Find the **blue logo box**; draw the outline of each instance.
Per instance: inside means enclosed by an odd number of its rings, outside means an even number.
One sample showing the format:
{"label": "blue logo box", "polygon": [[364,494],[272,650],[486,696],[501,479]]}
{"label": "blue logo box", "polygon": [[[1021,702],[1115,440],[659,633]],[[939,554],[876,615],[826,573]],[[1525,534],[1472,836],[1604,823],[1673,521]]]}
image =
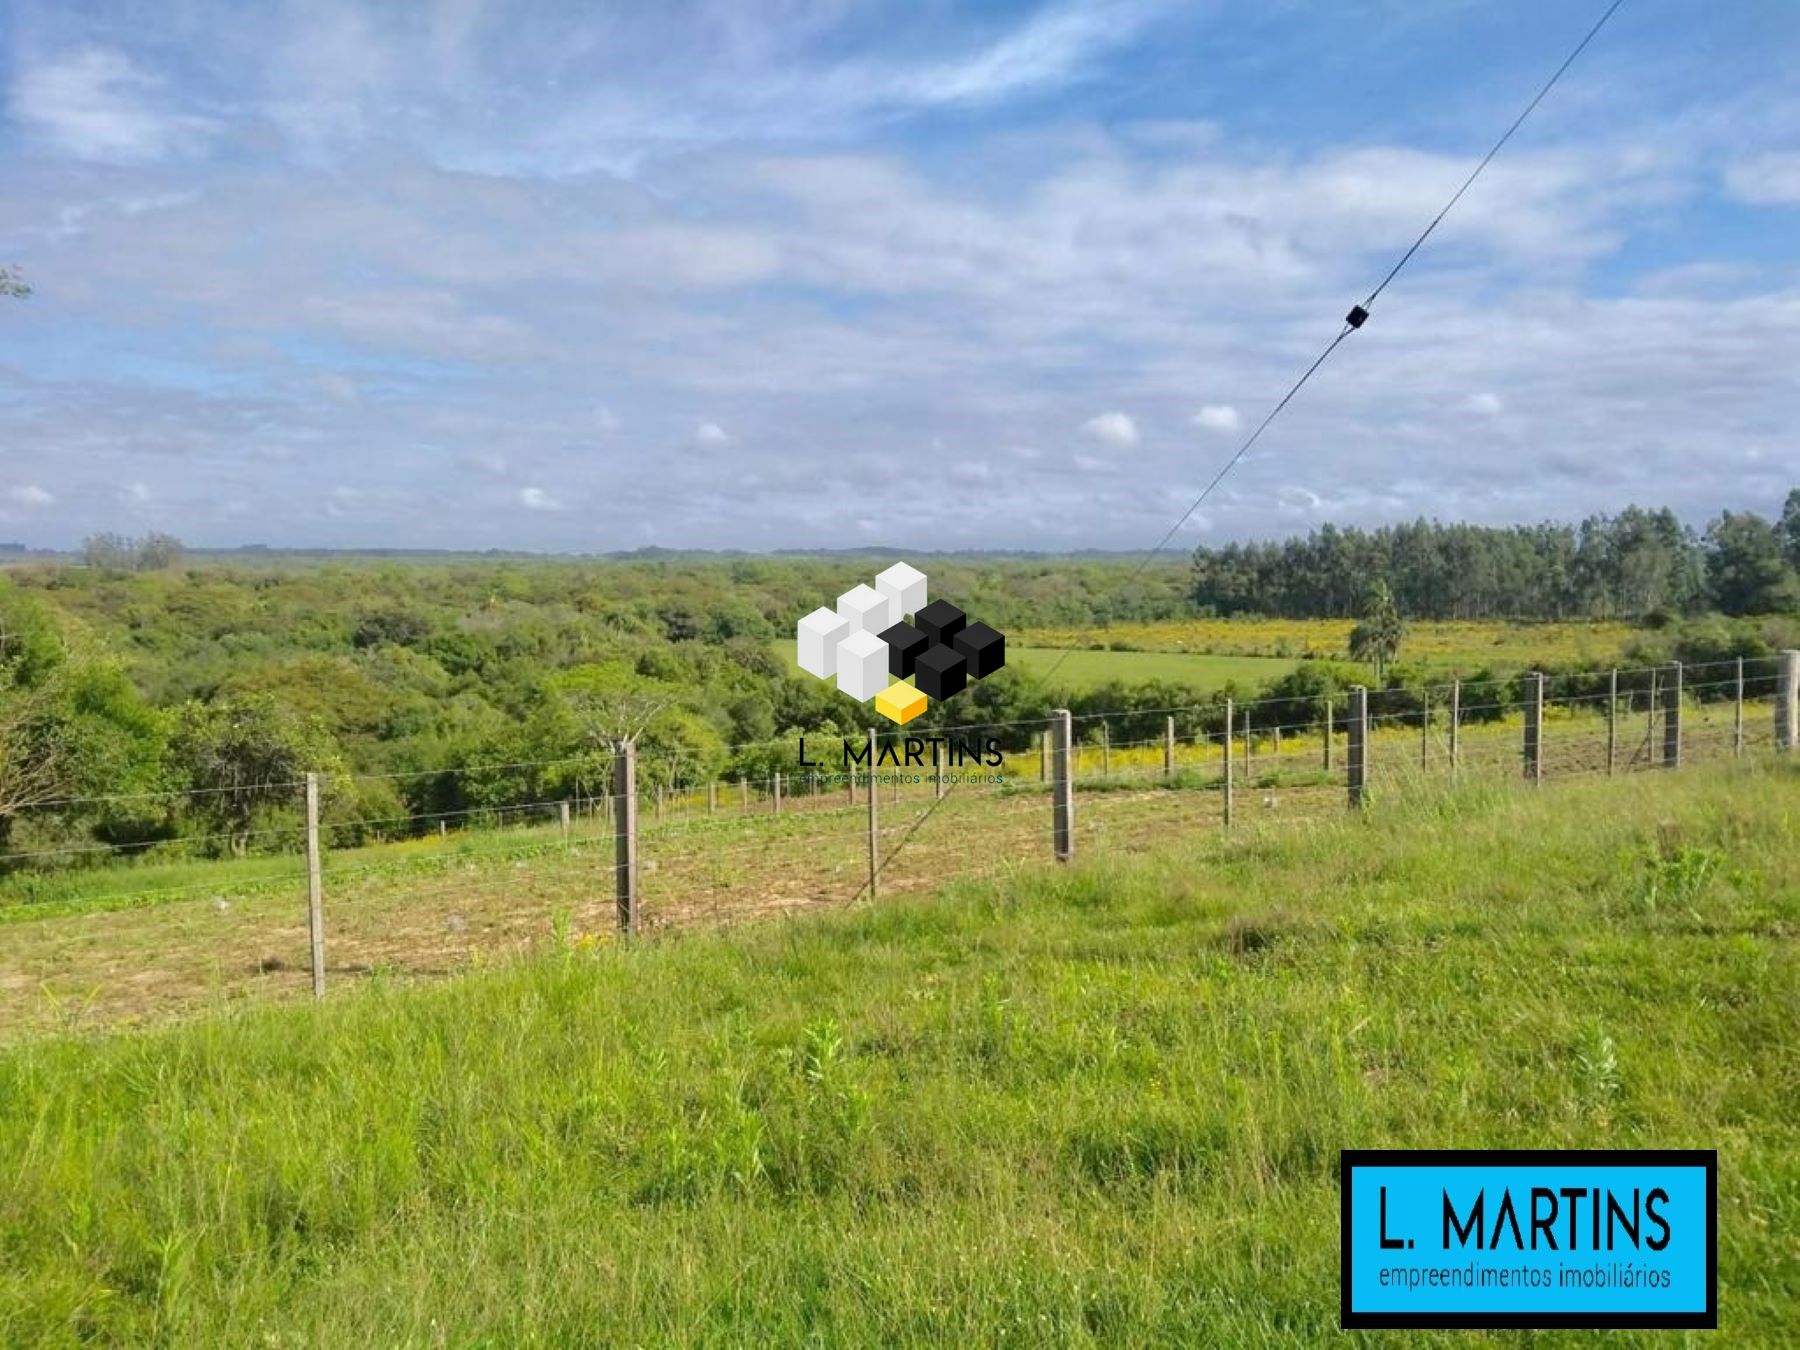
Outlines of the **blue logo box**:
{"label": "blue logo box", "polygon": [[1716,1328],[1717,1153],[1711,1150],[1345,1150],[1341,1155],[1341,1324],[1345,1327],[1634,1327]]}

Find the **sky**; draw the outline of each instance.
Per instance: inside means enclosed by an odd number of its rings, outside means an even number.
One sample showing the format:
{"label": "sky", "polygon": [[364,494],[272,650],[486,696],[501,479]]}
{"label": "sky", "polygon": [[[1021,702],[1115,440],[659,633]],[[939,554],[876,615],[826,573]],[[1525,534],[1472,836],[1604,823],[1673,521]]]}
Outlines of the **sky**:
{"label": "sky", "polygon": [[[0,3],[0,261],[21,268],[35,293],[0,303],[0,540],[67,548],[94,531],[171,531],[191,545],[489,548],[598,552],[639,548],[1145,548],[1156,542],[1428,221],[1602,8],[1566,0],[1066,0],[955,6],[936,0],[715,0],[607,5],[508,0],[91,3]],[[1725,507],[1775,514],[1800,470],[1800,8],[1789,0],[1630,0],[1337,353],[1175,539],[1182,547],[1427,516],[1501,524],[1667,504],[1698,527]]]}

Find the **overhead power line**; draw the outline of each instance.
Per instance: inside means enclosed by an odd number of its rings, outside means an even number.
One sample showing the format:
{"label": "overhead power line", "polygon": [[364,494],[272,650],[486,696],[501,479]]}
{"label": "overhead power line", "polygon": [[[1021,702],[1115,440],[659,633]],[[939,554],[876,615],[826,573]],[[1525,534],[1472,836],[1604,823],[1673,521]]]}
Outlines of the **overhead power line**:
{"label": "overhead power line", "polygon": [[[1625,0],[1613,0],[1515,118],[1365,300],[1351,308],[1336,335],[1301,374],[1156,543],[1141,558],[1119,589],[1124,592],[1140,578],[1151,562],[1232,471],[1313,376],[1351,333],[1360,329],[1369,318],[1376,300],[1402,271],[1446,217],[1616,13]],[[929,807],[889,854],[890,860],[935,811],[945,795]],[[1073,648],[1065,648],[1041,678],[1047,681],[1058,669]]]}

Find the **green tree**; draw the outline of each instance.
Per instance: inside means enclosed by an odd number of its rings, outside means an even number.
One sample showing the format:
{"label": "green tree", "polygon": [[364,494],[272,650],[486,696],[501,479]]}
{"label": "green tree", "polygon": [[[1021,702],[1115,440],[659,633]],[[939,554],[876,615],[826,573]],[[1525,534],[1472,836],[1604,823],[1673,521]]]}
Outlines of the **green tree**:
{"label": "green tree", "polygon": [[1398,654],[1405,631],[1405,627],[1394,598],[1385,580],[1380,580],[1370,589],[1364,603],[1362,620],[1353,628],[1349,638],[1349,648],[1352,659],[1373,665],[1377,684],[1381,683],[1388,665]]}
{"label": "green tree", "polygon": [[1777,529],[1781,539],[1783,551],[1789,566],[1800,572],[1800,487],[1796,487],[1788,493]]}
{"label": "green tree", "polygon": [[1755,514],[1726,512],[1710,525],[1706,534],[1708,579],[1715,605],[1724,613],[1736,615],[1774,613],[1800,608],[1800,581],[1783,555],[1780,537],[1769,522]]}
{"label": "green tree", "polygon": [[15,298],[24,298],[30,295],[32,289],[15,266],[0,265],[0,296]]}
{"label": "green tree", "polygon": [[209,827],[209,832],[227,837],[233,854],[242,857],[259,819],[300,802],[301,785],[307,772],[337,769],[337,754],[323,728],[313,719],[299,717],[268,696],[252,695],[209,703],[191,702],[181,709],[169,749],[171,762],[193,794],[189,814]]}

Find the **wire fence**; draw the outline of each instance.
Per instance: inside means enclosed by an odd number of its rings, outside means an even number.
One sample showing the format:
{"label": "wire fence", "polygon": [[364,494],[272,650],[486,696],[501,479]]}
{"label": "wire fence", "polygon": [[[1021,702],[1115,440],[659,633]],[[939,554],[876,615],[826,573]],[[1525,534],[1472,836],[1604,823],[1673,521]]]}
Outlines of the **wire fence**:
{"label": "wire fence", "polygon": [[[208,1004],[252,1002],[362,981],[443,973],[548,944],[573,949],[621,940],[619,935],[724,924],[937,887],[1058,858],[1129,849],[1205,831],[1262,829],[1381,807],[1391,794],[1438,791],[1455,780],[1546,783],[1664,769],[1794,748],[1800,653],[1773,663],[1724,662],[1493,682],[1103,711],[933,729],[880,728],[858,737],[810,735],[807,767],[720,780],[687,780],[661,772],[645,787],[636,752],[609,757],[588,791],[506,804],[407,814],[332,813],[334,782],[317,777],[243,786],[262,814],[239,812],[240,827],[146,847],[91,840],[0,854],[0,1031],[149,1018]],[[433,776],[482,776],[496,766],[470,765]]]}

